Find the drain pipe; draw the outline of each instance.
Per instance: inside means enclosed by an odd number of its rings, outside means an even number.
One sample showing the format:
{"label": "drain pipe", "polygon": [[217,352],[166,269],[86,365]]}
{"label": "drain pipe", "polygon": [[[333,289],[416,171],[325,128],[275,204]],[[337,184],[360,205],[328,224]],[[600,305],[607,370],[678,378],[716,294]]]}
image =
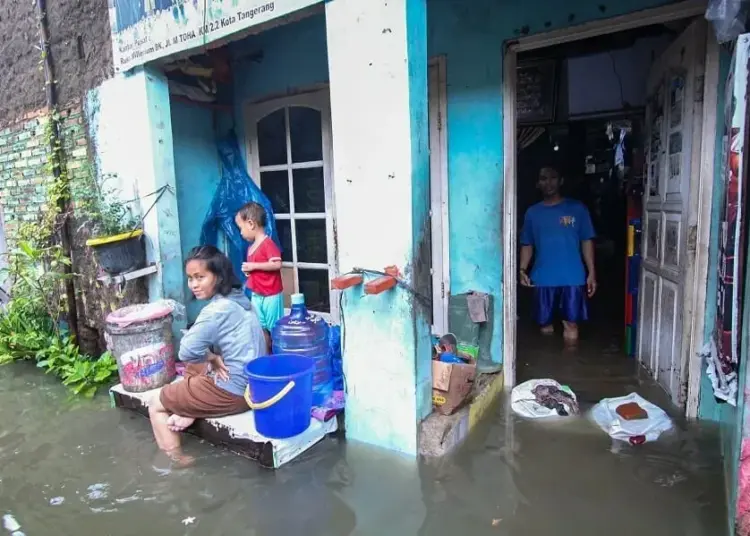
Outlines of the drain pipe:
{"label": "drain pipe", "polygon": [[[53,175],[55,180],[59,180],[63,163],[59,119],[57,112],[57,106],[56,83],[54,75],[54,67],[51,55],[46,0],[37,0],[36,5],[40,36],[40,43],[45,81],[47,106],[50,115],[49,119],[52,131],[52,135],[49,141],[50,145],[49,149]],[[69,215],[71,209],[69,184],[65,184],[63,193],[58,202],[58,207],[63,218],[60,230],[60,240],[63,252],[72,262],[72,244]],[[71,276],[65,280],[65,287],[68,310],[68,322],[71,335],[78,341],[78,325],[77,306],[74,283]],[[72,266],[64,265],[63,270],[66,275],[72,276]]]}

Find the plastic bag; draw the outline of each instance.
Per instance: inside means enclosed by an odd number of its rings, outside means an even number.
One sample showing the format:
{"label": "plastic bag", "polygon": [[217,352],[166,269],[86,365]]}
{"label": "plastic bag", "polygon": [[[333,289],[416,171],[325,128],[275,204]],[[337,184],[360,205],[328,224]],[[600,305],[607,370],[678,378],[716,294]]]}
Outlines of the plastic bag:
{"label": "plastic bag", "polygon": [[119,309],[109,314],[106,318],[106,323],[113,324],[123,328],[133,324],[147,322],[163,318],[171,314],[175,320],[181,320],[185,318],[185,306],[174,300],[166,299],[146,304],[137,304]]}
{"label": "plastic bag", "polygon": [[228,255],[233,265],[236,275],[240,281],[244,281],[245,277],[241,270],[241,265],[245,261],[249,244],[243,239],[235,222],[235,217],[240,208],[250,202],[256,202],[265,208],[267,219],[266,234],[282,249],[276,230],[274,214],[269,200],[247,174],[235,134],[231,133],[217,145],[222,163],[222,176],[203,224],[201,235],[201,244],[218,246],[219,230],[226,236],[229,248]]}
{"label": "plastic bag", "polygon": [[[642,398],[636,392],[626,396],[601,400],[591,411],[591,416],[598,426],[616,440],[627,441],[640,436],[645,437],[645,441],[655,441],[662,433],[671,429],[673,425],[672,421],[662,409]],[[629,420],[624,419],[617,414],[616,410],[620,405],[635,402],[648,413],[647,419]]]}
{"label": "plastic bag", "polygon": [[723,43],[733,40],[745,32],[749,5],[748,0],[710,0],[704,17],[713,24],[714,31],[718,42]]}
{"label": "plastic bag", "polygon": [[529,380],[513,388],[511,395],[511,406],[514,412],[524,417],[532,419],[563,416],[556,409],[542,405],[534,392],[537,387],[545,387],[560,391],[568,396],[557,397],[561,400],[562,406],[567,415],[575,415],[579,413],[576,396],[570,388],[562,385],[551,379],[540,379],[536,380]]}

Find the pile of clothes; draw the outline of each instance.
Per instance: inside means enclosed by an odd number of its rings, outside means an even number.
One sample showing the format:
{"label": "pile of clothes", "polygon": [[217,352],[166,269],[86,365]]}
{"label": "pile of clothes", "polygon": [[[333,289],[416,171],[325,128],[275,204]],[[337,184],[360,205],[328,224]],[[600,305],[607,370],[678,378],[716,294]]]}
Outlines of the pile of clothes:
{"label": "pile of clothes", "polygon": [[511,407],[519,415],[530,418],[537,418],[557,416],[567,416],[578,415],[580,412],[576,396],[570,388],[562,385],[551,379],[542,379],[538,380],[530,380],[515,387],[511,394]]}

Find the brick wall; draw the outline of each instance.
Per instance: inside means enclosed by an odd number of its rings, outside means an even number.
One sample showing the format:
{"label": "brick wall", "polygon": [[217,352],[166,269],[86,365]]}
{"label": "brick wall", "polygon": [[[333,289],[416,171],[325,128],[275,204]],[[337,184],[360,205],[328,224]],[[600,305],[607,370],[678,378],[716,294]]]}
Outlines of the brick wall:
{"label": "brick wall", "polygon": [[[9,250],[13,247],[17,232],[23,222],[35,222],[46,207],[46,189],[52,178],[46,165],[50,151],[46,131],[49,117],[45,109],[23,115],[18,121],[0,125],[0,206]],[[74,214],[72,222],[74,231],[72,249],[73,272],[77,274],[74,280],[78,307],[79,327],[79,343],[85,354],[97,355],[104,349],[103,332],[103,320],[109,312],[127,304],[148,302],[148,294],[144,280],[130,281],[122,288],[104,286],[98,281],[99,271],[92,249],[85,245],[86,240],[91,237],[88,222],[83,214]],[[89,159],[89,148],[85,119],[82,113],[80,102],[75,101],[61,112],[61,133],[65,163],[71,180],[87,178],[88,174],[93,172]]]}
{"label": "brick wall", "polygon": [[[46,133],[49,117],[45,110],[39,110],[25,115],[16,121],[0,126],[0,202],[3,208],[4,226],[7,240],[11,246],[19,227],[22,223],[36,221],[45,208],[46,196],[46,188],[52,178],[47,167],[49,151],[49,143]],[[88,158],[87,140],[80,103],[74,101],[71,106],[61,112],[61,133],[70,178],[80,178],[87,172]]]}

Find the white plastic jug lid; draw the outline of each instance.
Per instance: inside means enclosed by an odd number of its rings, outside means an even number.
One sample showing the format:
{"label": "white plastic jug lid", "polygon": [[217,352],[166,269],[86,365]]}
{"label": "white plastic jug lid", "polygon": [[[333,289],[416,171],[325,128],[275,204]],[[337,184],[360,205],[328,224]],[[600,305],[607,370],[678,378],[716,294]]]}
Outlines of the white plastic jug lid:
{"label": "white plastic jug lid", "polygon": [[291,295],[291,304],[294,305],[304,305],[305,303],[305,299],[304,294],[300,293],[296,293]]}

